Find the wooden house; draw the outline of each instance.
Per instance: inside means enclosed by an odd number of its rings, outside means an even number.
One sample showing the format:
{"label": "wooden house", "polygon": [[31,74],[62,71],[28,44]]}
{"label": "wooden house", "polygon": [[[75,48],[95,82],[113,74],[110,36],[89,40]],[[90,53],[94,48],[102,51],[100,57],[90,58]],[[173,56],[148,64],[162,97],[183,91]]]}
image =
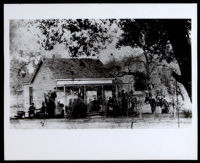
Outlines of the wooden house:
{"label": "wooden house", "polygon": [[87,58],[77,59],[55,58],[42,58],[39,62],[37,67],[34,72],[29,82],[24,83],[24,92],[23,90],[24,98],[24,106],[27,110],[32,102],[35,104],[36,108],[40,108],[44,99],[44,94],[50,90],[52,91],[56,88],[57,95],[56,102],[62,103],[65,107],[70,105],[75,98],[81,97],[86,104],[88,104],[95,98],[101,100],[102,109],[109,97],[112,97],[114,88],[114,84],[113,83],[114,79],[110,76],[108,72],[106,72],[101,61],[97,59],[91,59]]}

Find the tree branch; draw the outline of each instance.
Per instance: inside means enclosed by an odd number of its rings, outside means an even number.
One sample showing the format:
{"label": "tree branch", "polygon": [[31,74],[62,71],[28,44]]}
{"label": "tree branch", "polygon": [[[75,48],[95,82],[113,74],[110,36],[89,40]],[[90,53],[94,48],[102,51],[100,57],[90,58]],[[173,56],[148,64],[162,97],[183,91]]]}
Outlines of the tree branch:
{"label": "tree branch", "polygon": [[177,82],[182,83],[183,83],[183,81],[182,76],[177,74],[176,72],[172,71],[172,74],[171,74],[175,79]]}

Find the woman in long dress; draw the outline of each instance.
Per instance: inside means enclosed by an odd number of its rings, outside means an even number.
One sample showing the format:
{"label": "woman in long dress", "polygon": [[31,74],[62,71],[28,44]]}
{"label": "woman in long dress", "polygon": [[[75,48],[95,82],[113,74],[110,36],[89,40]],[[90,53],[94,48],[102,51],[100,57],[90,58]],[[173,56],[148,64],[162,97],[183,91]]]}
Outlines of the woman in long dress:
{"label": "woman in long dress", "polygon": [[162,108],[161,107],[160,100],[157,96],[156,101],[156,107],[154,119],[157,117],[159,118],[161,113],[162,113]]}

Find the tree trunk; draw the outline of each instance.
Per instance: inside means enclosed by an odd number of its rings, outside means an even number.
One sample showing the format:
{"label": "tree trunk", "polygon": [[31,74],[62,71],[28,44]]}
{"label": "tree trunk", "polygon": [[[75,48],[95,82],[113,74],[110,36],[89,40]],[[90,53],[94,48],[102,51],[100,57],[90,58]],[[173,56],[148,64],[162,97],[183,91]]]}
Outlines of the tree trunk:
{"label": "tree trunk", "polygon": [[186,40],[184,40],[180,42],[182,43],[173,43],[172,45],[174,50],[175,56],[176,54],[176,59],[180,68],[181,75],[179,75],[174,72],[172,74],[175,79],[184,86],[191,100],[192,100],[191,87],[191,49],[190,45],[187,44]]}
{"label": "tree trunk", "polygon": [[190,38],[187,38],[186,35],[185,25],[184,22],[178,22],[174,21],[169,27],[168,25],[168,29],[170,41],[172,45],[174,53],[180,69],[181,75],[179,75],[174,72],[172,74],[173,77],[180,83],[184,86],[189,96],[191,101],[192,101],[191,86],[191,51]]}

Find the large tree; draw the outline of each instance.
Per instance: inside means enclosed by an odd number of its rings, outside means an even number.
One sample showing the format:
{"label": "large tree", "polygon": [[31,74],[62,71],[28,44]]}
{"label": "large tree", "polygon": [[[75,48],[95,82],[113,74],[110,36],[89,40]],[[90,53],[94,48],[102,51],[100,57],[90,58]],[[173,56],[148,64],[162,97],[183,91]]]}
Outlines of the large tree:
{"label": "large tree", "polygon": [[113,19],[101,19],[97,20],[93,19],[47,19],[45,20],[38,20],[34,21],[34,22],[41,31],[42,35],[39,42],[42,46],[44,49],[49,51],[53,49],[56,44],[64,44],[67,52],[69,53],[71,57],[90,56],[96,56],[101,50],[106,48],[108,44],[112,42],[112,33],[110,29],[115,20]]}
{"label": "large tree", "polygon": [[171,42],[173,48],[173,52],[175,56],[179,66],[181,74],[177,74],[177,73],[173,71],[172,75],[179,83],[183,84],[183,85],[187,91],[189,96],[190,96],[190,99],[192,99],[191,88],[191,69],[192,71],[191,62],[191,44],[190,37],[189,33],[191,29],[191,21],[189,20],[181,19],[183,20],[178,20],[164,21],[163,24],[164,24],[168,34],[170,42]]}
{"label": "large tree", "polygon": [[22,89],[23,81],[29,77],[29,75],[30,75],[28,71],[27,66],[30,63],[28,62],[24,62],[26,61],[19,60],[15,58],[12,58],[10,62],[10,89],[12,93],[13,94],[17,94],[17,90],[18,91]]}
{"label": "large tree", "polygon": [[[119,41],[117,46],[124,46],[139,47],[143,49],[146,60],[147,71],[149,66],[152,62],[152,59],[156,57],[158,61],[162,62],[163,58],[169,63],[175,58],[180,68],[180,74],[174,71],[173,70],[172,75],[179,83],[183,84],[188,93],[191,100],[191,52],[190,37],[189,33],[191,29],[191,24],[190,20],[184,19],[178,20],[170,19],[166,20],[158,19],[150,19],[146,20],[138,19],[122,19],[119,24],[119,25],[123,31],[121,38]],[[171,46],[173,48],[168,48]]]}
{"label": "large tree", "polygon": [[[115,20],[111,20],[105,19],[101,20],[89,19],[38,19],[36,20],[26,20],[28,21],[20,20],[10,20],[10,38],[11,46],[10,44],[11,62],[11,88],[15,90],[21,88],[22,80],[28,75],[27,66],[35,67],[39,59],[44,55],[42,51],[50,52],[54,49],[56,45],[61,44],[65,46],[66,56],[69,55],[72,57],[89,56],[97,56],[100,51],[106,48],[108,44],[112,42],[112,39],[115,32],[113,26]],[[27,36],[38,44],[40,48],[38,50],[34,51],[27,50],[26,45],[21,44],[20,43],[18,47],[18,39],[23,37],[21,32],[25,29],[30,34]],[[22,43],[24,41],[22,38]],[[22,72],[24,75],[22,76]],[[33,45],[36,46],[36,44]]]}
{"label": "large tree", "polygon": [[179,20],[174,20],[170,19],[166,20],[158,19],[148,19],[144,20],[140,19],[123,19],[119,21],[114,19],[103,19],[99,20],[89,19],[64,19],[60,20],[56,19],[50,19],[46,20],[40,20],[32,21],[40,30],[42,34],[39,42],[45,50],[51,51],[58,42],[64,44],[71,57],[78,57],[83,55],[90,56],[94,56],[98,55],[101,50],[107,48],[107,45],[112,42],[113,35],[109,32],[112,25],[117,23],[123,32],[121,36],[117,46],[129,46],[133,48],[138,47],[143,49],[143,54],[146,60],[145,65],[148,85],[151,85],[151,75],[150,71],[151,67],[159,62],[161,63],[164,58],[168,63],[176,59],[176,60],[180,68],[180,75],[176,71],[172,72],[172,76],[179,82],[184,85],[191,99],[191,47],[189,39],[190,39],[189,33],[191,29],[191,24],[190,20],[183,19]]}

